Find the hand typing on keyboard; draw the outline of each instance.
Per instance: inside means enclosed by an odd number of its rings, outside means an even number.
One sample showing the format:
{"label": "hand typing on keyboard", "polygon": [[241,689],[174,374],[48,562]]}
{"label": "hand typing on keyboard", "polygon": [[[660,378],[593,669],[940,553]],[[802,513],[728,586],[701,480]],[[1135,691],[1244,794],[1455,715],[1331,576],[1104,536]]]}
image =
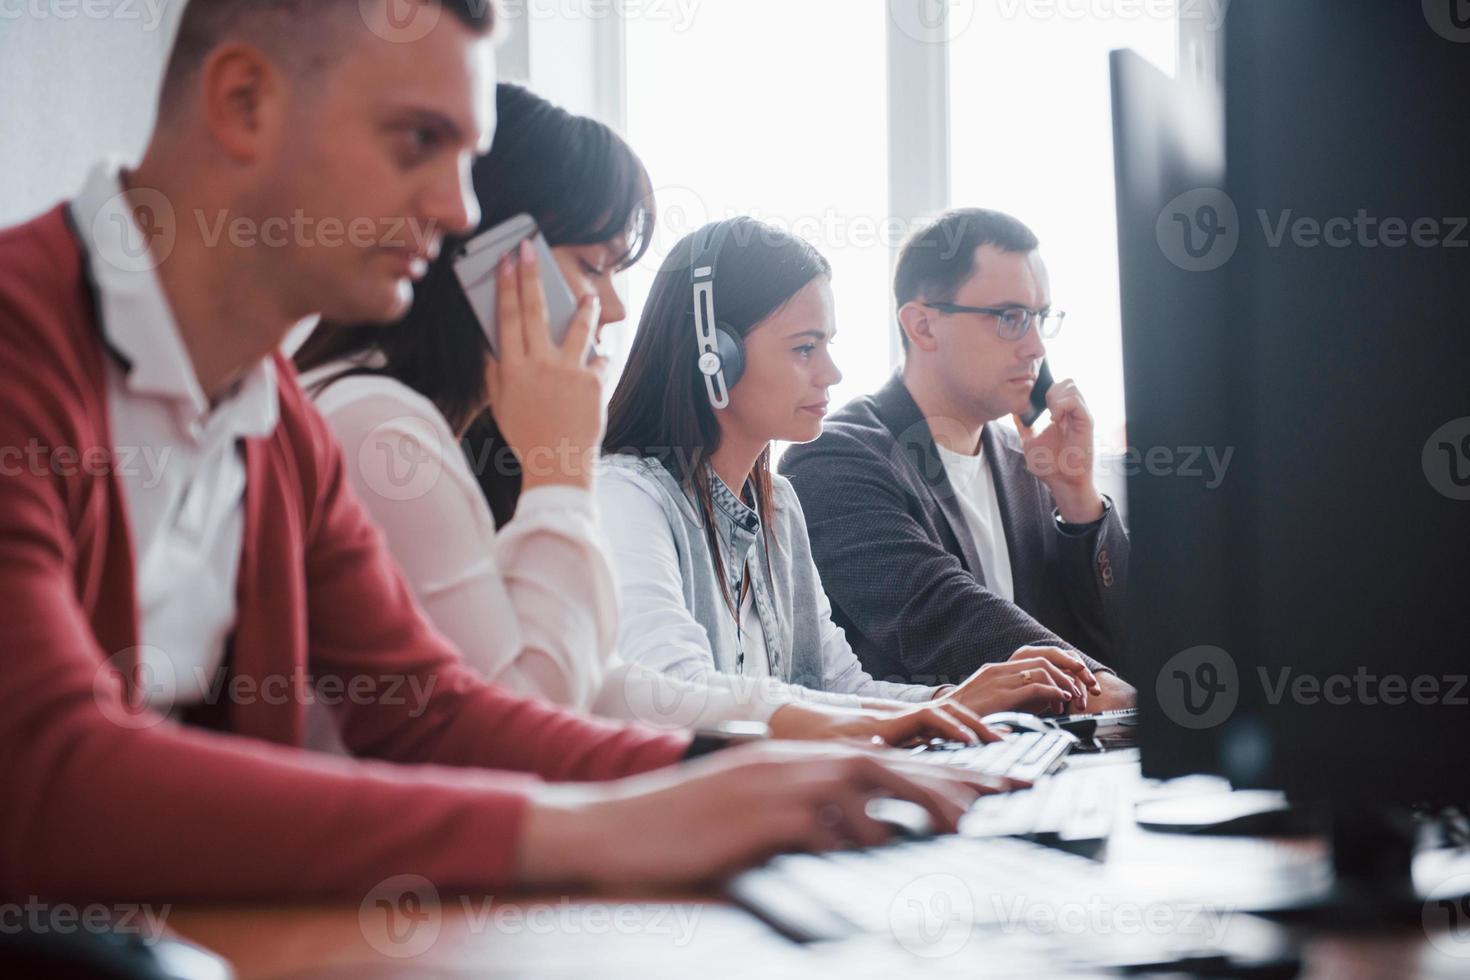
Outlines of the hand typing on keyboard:
{"label": "hand typing on keyboard", "polygon": [[[915,803],[927,811],[936,833],[950,834],[978,796],[1011,787],[1008,783],[978,771],[939,768],[861,749],[792,742],[772,742],[733,748],[688,763],[608,784],[539,785],[524,822],[517,867],[518,882],[526,885],[583,883],[611,886],[696,883],[717,879],[778,853],[876,846],[893,839],[893,825],[867,812],[872,799],[886,797]],[[620,840],[616,848],[586,848],[575,843],[600,838]]]}
{"label": "hand typing on keyboard", "polygon": [[1054,647],[1028,646],[1019,648],[1006,663],[982,665],[970,678],[947,694],[943,700],[954,700],[983,716],[997,711],[1016,710],[1055,714],[1086,710],[1089,694],[1100,695],[1103,691],[1098,679],[1077,654]]}

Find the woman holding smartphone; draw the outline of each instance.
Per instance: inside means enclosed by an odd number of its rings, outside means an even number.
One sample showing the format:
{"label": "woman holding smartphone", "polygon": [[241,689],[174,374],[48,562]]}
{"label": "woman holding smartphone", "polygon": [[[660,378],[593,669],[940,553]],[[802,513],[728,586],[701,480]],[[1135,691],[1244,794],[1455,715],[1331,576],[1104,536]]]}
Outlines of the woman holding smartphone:
{"label": "woman holding smartphone", "polygon": [[867,675],[834,622],[813,561],[801,506],[787,479],[771,471],[773,441],[807,442],[820,435],[830,387],[842,379],[829,350],[836,331],[829,263],[809,244],[750,218],[738,218],[706,227],[677,244],[656,277],[624,372],[610,405],[599,494],[622,593],[621,655],[676,677],[701,682],[720,674],[807,686],[848,704],[933,703],[974,716],[1007,709],[1062,713],[1101,689],[1081,658],[1056,648],[1022,647],[1007,663],[987,665],[956,687],[890,683]]}
{"label": "woman holding smartphone", "polygon": [[[499,359],[494,358],[453,268],[461,242],[449,242],[417,288],[406,320],[390,326],[320,326],[295,355],[304,385],[345,448],[357,494],[372,513],[428,617],[484,676],[506,687],[611,717],[674,727],[701,727],[734,720],[766,721],[778,737],[880,739],[894,743],[931,735],[974,741],[981,725],[968,713],[929,707],[879,710],[839,709],[801,703],[806,692],[773,684],[747,690],[717,678],[712,682],[683,682],[616,658],[618,603],[592,488],[604,418],[601,379],[605,361],[587,352],[604,327],[625,318],[612,275],[636,263],[646,249],[654,218],[647,174],[631,148],[606,126],[561,110],[523,88],[502,84],[497,91],[498,126],[492,150],[473,165],[473,180],[483,213],[478,235],[521,213],[532,215],[551,248],[557,271],[580,302],[562,345],[550,341],[540,263],[527,243],[496,269]],[[331,728],[318,716],[312,726],[314,743],[331,747]]]}

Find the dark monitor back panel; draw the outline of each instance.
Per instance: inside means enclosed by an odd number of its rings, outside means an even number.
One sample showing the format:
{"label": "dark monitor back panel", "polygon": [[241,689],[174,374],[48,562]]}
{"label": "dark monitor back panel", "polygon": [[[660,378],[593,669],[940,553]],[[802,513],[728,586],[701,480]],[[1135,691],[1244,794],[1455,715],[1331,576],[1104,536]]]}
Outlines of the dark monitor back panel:
{"label": "dark monitor back panel", "polygon": [[[1129,438],[1136,451],[1201,444],[1232,455],[1223,481],[1214,489],[1176,473],[1129,480],[1133,545],[1129,663],[1142,692],[1146,768],[1161,774],[1200,768],[1224,770],[1243,784],[1278,785],[1304,796],[1350,801],[1467,796],[1462,749],[1470,738],[1470,473],[1470,196],[1470,154],[1463,102],[1470,91],[1470,44],[1449,40],[1455,21],[1433,22],[1428,5],[1238,0],[1224,26],[1223,175],[1210,122],[1219,94],[1150,76],[1136,64],[1115,63],[1116,134]],[[1157,225],[1175,220],[1190,225],[1194,255]],[[1178,196],[1199,187],[1225,190],[1219,198]]]}
{"label": "dark monitor back panel", "polygon": [[[1464,4],[1375,3],[1300,0],[1290,3],[1246,2],[1231,7],[1225,41],[1227,184],[1242,219],[1240,248],[1229,264],[1227,341],[1240,347],[1241,443],[1238,458],[1239,649],[1257,676],[1242,679],[1242,707],[1266,720],[1270,764],[1263,778],[1309,795],[1405,799],[1437,794],[1470,796],[1470,767],[1463,762],[1470,726],[1470,491],[1454,482],[1470,470],[1470,313],[1470,45],[1445,38],[1454,21],[1430,19]],[[1286,670],[1333,685],[1333,704],[1310,683],[1280,688]]]}
{"label": "dark monitor back panel", "polygon": [[1216,86],[1179,85],[1136,54],[1122,50],[1112,55],[1115,158],[1126,400],[1130,457],[1128,492],[1131,537],[1128,644],[1120,670],[1139,687],[1146,765],[1151,774],[1172,775],[1217,767],[1216,710],[1189,713],[1170,673],[1177,654],[1202,645],[1223,647],[1228,641],[1229,578],[1222,546],[1228,531],[1225,493],[1177,471],[1200,467],[1186,456],[1231,443],[1232,372],[1226,370],[1224,271],[1209,268],[1208,255],[1191,258],[1176,218],[1191,219],[1224,183],[1223,104]]}

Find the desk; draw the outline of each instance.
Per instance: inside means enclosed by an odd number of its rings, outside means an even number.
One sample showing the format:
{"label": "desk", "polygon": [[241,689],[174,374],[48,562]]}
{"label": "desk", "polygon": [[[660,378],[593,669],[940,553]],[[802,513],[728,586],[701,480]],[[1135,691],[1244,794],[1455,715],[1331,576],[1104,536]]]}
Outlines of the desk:
{"label": "desk", "polygon": [[[642,978],[799,977],[890,978],[898,976],[975,977],[990,975],[980,948],[940,961],[927,961],[864,941],[846,950],[796,947],[739,910],[709,898],[685,895],[653,905],[693,923],[692,931],[658,934],[650,917],[645,931],[623,931],[611,924],[620,904],[594,900],[572,904],[570,918],[556,920],[549,930],[526,919],[486,919],[479,914],[481,895],[444,901],[438,939],[420,954],[402,958],[379,951],[364,936],[357,908],[347,905],[195,907],[175,909],[169,921],[177,932],[229,958],[243,980],[306,978],[369,980],[393,977],[555,977]],[[1470,960],[1453,958],[1432,947],[1420,930],[1402,927],[1373,935],[1324,936],[1305,941],[1307,978],[1426,978],[1462,980],[1470,970]],[[560,906],[559,900],[518,899],[494,904],[501,911]]]}
{"label": "desk", "polygon": [[[792,943],[711,892],[618,897],[439,895],[421,879],[397,880],[364,901],[316,904],[175,908],[167,921],[176,932],[227,957],[244,978],[501,977],[700,978],[767,976],[855,978],[1029,976],[1057,975],[1058,965],[1043,958],[1036,943],[978,932],[962,950],[930,959],[905,950],[886,936],[806,948]],[[1434,942],[1413,923],[1365,932],[1299,934],[1309,978],[1462,978],[1470,974],[1470,933],[1460,942]],[[1309,841],[1211,840],[1143,832],[1131,822],[1131,798],[1122,798],[1104,867],[1155,878],[1183,872],[1227,883],[1229,869],[1240,870],[1278,850],[1310,856],[1322,846]]]}

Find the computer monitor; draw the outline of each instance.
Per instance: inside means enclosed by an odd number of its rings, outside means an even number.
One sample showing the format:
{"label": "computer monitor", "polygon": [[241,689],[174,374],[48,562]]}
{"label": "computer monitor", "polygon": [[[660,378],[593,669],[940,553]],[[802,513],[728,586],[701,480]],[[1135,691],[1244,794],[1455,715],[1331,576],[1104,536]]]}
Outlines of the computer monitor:
{"label": "computer monitor", "polygon": [[1338,861],[1385,861],[1355,817],[1375,826],[1386,805],[1470,798],[1463,750],[1470,740],[1470,357],[1470,140],[1460,103],[1470,84],[1470,23],[1439,15],[1442,4],[1344,4],[1327,0],[1242,2],[1232,4],[1219,39],[1223,67],[1218,76],[1169,78],[1129,52],[1115,52],[1112,63],[1126,398],[1130,455],[1130,623],[1125,665],[1139,685],[1144,769],[1150,776],[1217,770],[1240,786],[1284,788],[1294,800],[1330,806],[1341,840],[1361,843]]}

